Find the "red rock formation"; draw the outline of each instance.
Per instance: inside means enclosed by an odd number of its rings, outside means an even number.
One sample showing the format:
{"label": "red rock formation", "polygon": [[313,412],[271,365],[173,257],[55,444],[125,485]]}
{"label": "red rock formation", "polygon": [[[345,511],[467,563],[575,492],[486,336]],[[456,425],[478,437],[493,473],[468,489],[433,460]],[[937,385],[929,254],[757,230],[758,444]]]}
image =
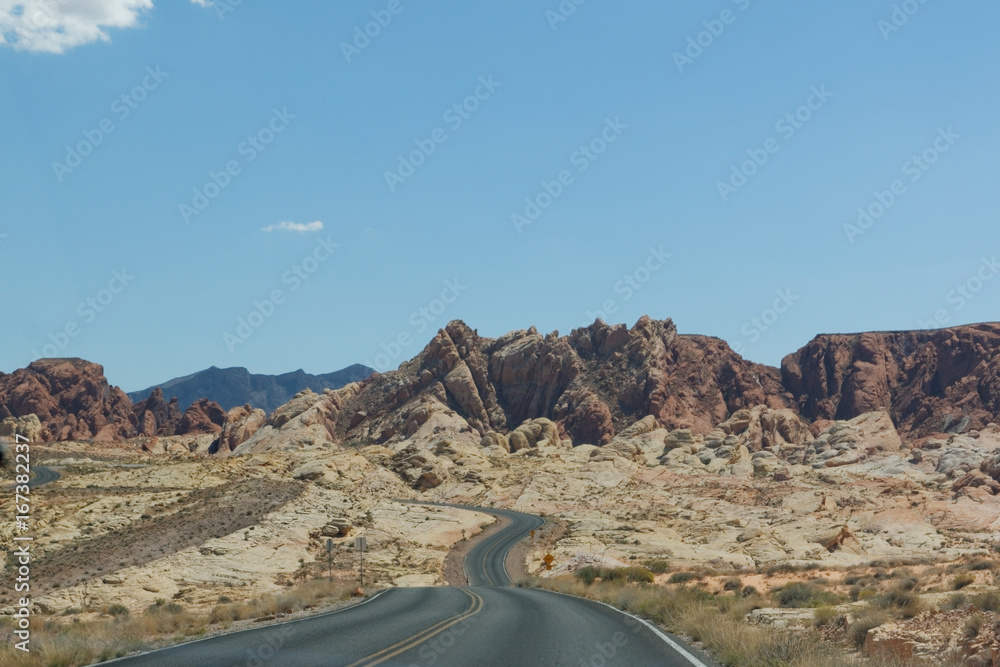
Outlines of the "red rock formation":
{"label": "red rock formation", "polygon": [[374,376],[344,394],[342,390],[328,394],[331,438],[343,442],[357,439],[386,440],[404,438],[420,426],[414,415],[429,401],[444,403],[481,435],[491,431],[506,433],[527,420],[543,417],[556,421],[561,433],[576,443],[607,444],[618,430],[650,414],[670,428],[687,427],[704,434],[736,410],[762,404],[778,409],[793,404],[780,385],[778,370],[743,360],[721,340],[707,337],[678,335],[671,320],[655,321],[643,316],[631,330],[623,325],[610,326],[599,321],[562,338],[556,332],[543,337],[534,329],[513,331],[497,339],[483,338],[459,320],[449,323],[416,358],[390,373]]}
{"label": "red rock formation", "polygon": [[108,384],[102,366],[79,359],[42,359],[10,374],[0,374],[0,418],[25,416],[32,413],[37,415],[43,426],[41,437],[45,440],[116,440],[135,435],[136,423],[131,403],[123,391]]}
{"label": "red rock formation", "polygon": [[139,434],[147,436],[167,436],[176,435],[182,416],[177,397],[173,398],[169,403],[165,400],[161,389],[157,386],[147,399],[136,404],[133,410],[137,420]]}
{"label": "red rock formation", "polygon": [[214,401],[206,399],[200,399],[194,402],[183,415],[177,427],[176,435],[220,433],[226,420],[226,412]]}
{"label": "red rock formation", "polygon": [[935,432],[981,429],[1000,415],[1000,324],[981,324],[931,331],[895,332],[820,336],[782,361],[782,378],[787,389],[794,395],[803,416],[812,419],[850,419],[868,411],[887,409],[901,434],[919,436]]}

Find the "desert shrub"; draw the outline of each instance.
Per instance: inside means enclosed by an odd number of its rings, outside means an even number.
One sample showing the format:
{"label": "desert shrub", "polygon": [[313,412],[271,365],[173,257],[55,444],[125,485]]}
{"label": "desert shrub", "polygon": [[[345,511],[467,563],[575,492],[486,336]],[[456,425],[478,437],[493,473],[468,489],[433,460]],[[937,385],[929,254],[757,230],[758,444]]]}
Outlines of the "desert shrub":
{"label": "desert shrub", "polygon": [[961,593],[957,593],[952,595],[940,605],[940,608],[944,610],[956,610],[968,606],[968,599],[966,595]]}
{"label": "desert shrub", "polygon": [[670,576],[667,583],[674,584],[682,584],[701,578],[695,572],[676,572]]}
{"label": "desert shrub", "polygon": [[586,566],[575,571],[573,576],[589,586],[599,577],[603,581],[621,581],[643,583],[652,583],[655,578],[654,574],[646,568],[641,566],[633,566],[617,568],[597,568],[590,566]]}
{"label": "desert shrub", "polygon": [[971,599],[971,603],[979,610],[989,612],[995,612],[1000,611],[1000,591],[996,590],[989,590],[976,595]]}
{"label": "desert shrub", "polygon": [[816,608],[813,622],[815,627],[820,627],[829,625],[844,617],[833,607],[828,605],[824,605]]}
{"label": "desert shrub", "polygon": [[609,580],[622,579],[626,581],[640,583],[653,583],[655,576],[650,570],[642,566],[629,566],[631,567],[615,568],[607,571],[605,576]]}
{"label": "desert shrub", "polygon": [[969,563],[967,569],[971,571],[975,571],[992,570],[996,569],[996,562],[994,561],[978,559]]}
{"label": "desert shrub", "polygon": [[951,586],[952,590],[958,591],[974,583],[975,579],[974,575],[966,573],[964,574],[959,574],[952,579]]}
{"label": "desert shrub", "polygon": [[856,600],[861,601],[866,601],[871,599],[877,596],[879,594],[875,589],[865,588],[858,592]]}
{"label": "desert shrub", "polygon": [[807,583],[801,582],[791,582],[777,591],[775,597],[780,607],[789,608],[801,608],[816,607],[836,601],[836,596]]}
{"label": "desert shrub", "polygon": [[742,587],[742,581],[738,578],[730,578],[725,581],[723,585],[723,590],[736,592],[740,591]]}
{"label": "desert shrub", "polygon": [[128,617],[129,612],[128,608],[123,605],[119,603],[111,604],[106,612],[113,617]]}
{"label": "desert shrub", "polygon": [[966,620],[963,629],[965,637],[970,640],[976,638],[979,634],[984,624],[984,619],[982,615],[978,614],[974,614]]}
{"label": "desert shrub", "polygon": [[897,587],[887,592],[879,594],[872,598],[871,604],[881,608],[903,608],[917,603],[918,599],[916,595],[910,591]]}
{"label": "desert shrub", "polygon": [[670,570],[670,561],[662,560],[651,560],[645,562],[645,566],[647,569],[655,574],[663,574]]}
{"label": "desert shrub", "polygon": [[863,645],[868,632],[869,631],[889,621],[890,617],[885,612],[879,611],[869,611],[858,615],[848,628],[847,633],[847,638],[850,644],[860,649]]}

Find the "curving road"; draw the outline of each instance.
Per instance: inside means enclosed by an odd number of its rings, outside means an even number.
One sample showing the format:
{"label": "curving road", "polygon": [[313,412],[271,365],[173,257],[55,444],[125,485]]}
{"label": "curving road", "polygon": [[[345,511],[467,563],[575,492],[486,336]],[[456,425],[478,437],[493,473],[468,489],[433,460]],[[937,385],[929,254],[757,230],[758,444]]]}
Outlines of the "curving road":
{"label": "curving road", "polygon": [[467,588],[392,588],[358,605],[336,612],[272,626],[224,635],[111,662],[132,667],[158,667],[164,664],[188,667],[261,666],[405,666],[430,665],[464,667],[477,666],[610,666],[707,667],[715,664],[643,621],[596,602],[536,589],[512,588],[503,561],[512,546],[543,522],[540,518],[515,512],[462,506],[507,518],[511,523],[473,548],[466,560],[466,572],[474,585]]}
{"label": "curving road", "polygon": [[30,469],[36,474],[28,483],[29,488],[37,488],[55,481],[60,478],[61,474],[51,468],[40,466],[34,466]]}

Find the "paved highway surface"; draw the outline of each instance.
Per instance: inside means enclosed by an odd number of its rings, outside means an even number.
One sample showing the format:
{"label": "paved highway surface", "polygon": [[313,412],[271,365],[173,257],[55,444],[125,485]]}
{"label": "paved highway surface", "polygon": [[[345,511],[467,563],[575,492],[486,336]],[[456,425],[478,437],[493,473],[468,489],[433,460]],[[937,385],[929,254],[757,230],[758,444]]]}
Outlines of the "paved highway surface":
{"label": "paved highway surface", "polygon": [[508,517],[510,525],[478,544],[466,558],[466,571],[473,585],[466,588],[390,588],[362,604],[329,614],[216,637],[108,663],[124,667],[158,667],[169,664],[186,667],[263,666],[403,666],[428,665],[466,667],[493,666],[550,666],[709,667],[711,662],[642,621],[595,602],[536,589],[511,588],[503,562],[510,547],[543,523],[539,517],[501,510],[468,508]]}
{"label": "paved highway surface", "polygon": [[60,474],[56,471],[54,469],[42,466],[33,466],[31,469],[35,474],[34,478],[29,481],[28,488],[36,488],[52,482],[60,478]]}

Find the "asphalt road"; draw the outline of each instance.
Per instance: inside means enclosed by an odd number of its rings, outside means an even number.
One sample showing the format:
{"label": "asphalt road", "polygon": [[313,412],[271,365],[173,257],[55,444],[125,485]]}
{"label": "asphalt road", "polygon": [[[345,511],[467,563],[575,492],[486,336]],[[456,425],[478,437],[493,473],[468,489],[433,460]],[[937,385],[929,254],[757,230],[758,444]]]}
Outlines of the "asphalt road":
{"label": "asphalt road", "polygon": [[36,488],[52,482],[60,478],[60,474],[56,471],[54,469],[42,466],[33,466],[31,469],[35,474],[34,478],[30,480],[28,484],[29,488]]}
{"label": "asphalt road", "polygon": [[108,663],[131,667],[178,665],[185,667],[268,666],[400,666],[433,665],[446,667],[527,666],[612,666],[707,667],[714,664],[642,621],[595,602],[536,589],[511,588],[503,561],[511,546],[543,521],[537,517],[499,510],[470,508],[507,517],[511,524],[476,546],[467,557],[466,570],[474,585],[466,588],[392,588],[359,605],[326,615],[215,637]]}
{"label": "asphalt road", "polygon": [[539,517],[512,511],[453,505],[453,506],[503,517],[510,521],[510,525],[478,543],[465,558],[464,568],[470,584],[474,586],[510,586],[511,580],[505,566],[506,557],[511,548],[527,536],[533,530],[540,528],[545,521]]}

